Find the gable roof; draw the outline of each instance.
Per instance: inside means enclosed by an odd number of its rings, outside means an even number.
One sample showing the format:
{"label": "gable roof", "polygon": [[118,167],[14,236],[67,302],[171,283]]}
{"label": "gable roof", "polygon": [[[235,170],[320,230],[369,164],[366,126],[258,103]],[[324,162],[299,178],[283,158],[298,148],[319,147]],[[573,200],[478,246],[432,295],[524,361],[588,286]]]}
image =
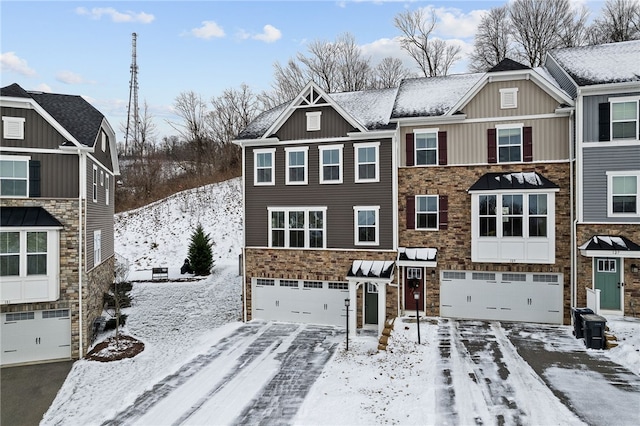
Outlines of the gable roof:
{"label": "gable roof", "polygon": [[530,69],[530,67],[508,58],[507,57],[486,72],[490,72],[488,73],[495,72],[508,71],[519,70]]}
{"label": "gable roof", "polygon": [[102,124],[105,119],[104,115],[80,96],[26,91],[16,83],[0,89],[0,96],[11,98],[23,98],[32,101],[39,106],[80,144],[87,147],[93,147],[98,139]]}
{"label": "gable roof", "polygon": [[578,86],[585,86],[601,84],[640,81],[640,40],[590,46],[574,47],[554,50],[548,53]]}

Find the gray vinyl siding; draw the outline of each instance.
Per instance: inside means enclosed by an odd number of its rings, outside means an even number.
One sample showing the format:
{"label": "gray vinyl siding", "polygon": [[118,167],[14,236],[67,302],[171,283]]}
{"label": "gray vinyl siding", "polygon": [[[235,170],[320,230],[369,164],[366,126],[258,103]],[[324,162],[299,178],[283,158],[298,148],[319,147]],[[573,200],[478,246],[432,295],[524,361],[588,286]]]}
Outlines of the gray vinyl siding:
{"label": "gray vinyl siding", "polygon": [[86,251],[86,271],[90,270],[94,268],[94,231],[101,230],[102,254],[101,258],[103,262],[114,254],[114,204],[113,200],[114,194],[114,178],[110,176],[110,184],[109,205],[105,204],[106,197],[105,186],[100,184],[100,167],[98,164],[98,181],[97,202],[93,202],[93,165],[95,164],[91,159],[87,159],[86,177],[87,181],[86,206],[86,239],[85,243]]}
{"label": "gray vinyl siding", "polygon": [[[393,249],[393,211],[394,207],[392,181],[392,144],[390,139],[381,139],[379,148],[380,164],[380,181],[376,183],[354,183],[354,144],[350,142],[337,142],[343,144],[343,184],[319,184],[319,143],[308,144],[308,185],[285,185],[285,152],[282,146],[276,147],[275,162],[275,186],[254,186],[254,158],[253,149],[246,148],[245,191],[245,225],[246,245],[250,247],[268,247],[269,221],[267,207],[327,207],[326,220],[326,232],[327,248],[352,249]],[[380,206],[379,215],[379,246],[354,246],[354,206]],[[336,142],[327,142],[326,145],[334,145]]]}
{"label": "gray vinyl siding", "polygon": [[[294,112],[275,134],[281,140],[291,140],[312,139],[338,137],[346,137],[348,132],[354,131],[354,126],[350,124],[337,112],[331,107],[311,107],[296,109]],[[321,125],[319,131],[307,131],[307,123],[306,112],[321,111]]]}
{"label": "gray vinyl siding", "polygon": [[568,93],[571,98],[575,99],[577,95],[577,88],[571,79],[554,60],[548,58],[545,63],[545,67],[549,73],[553,76],[563,90]]}
{"label": "gray vinyl siding", "polygon": [[586,148],[583,151],[583,221],[604,223],[611,222],[640,222],[640,218],[607,218],[607,171],[634,171],[640,169],[640,147],[618,146],[620,147],[608,147]]}
{"label": "gray vinyl siding", "polygon": [[[24,139],[21,140],[1,138],[3,147],[22,147],[52,149],[57,149],[65,142],[65,138],[43,118],[34,110],[17,108],[2,107],[1,112],[2,116],[13,117],[25,117],[24,132]],[[4,135],[4,128],[0,129],[0,137]],[[2,128],[5,124],[0,124]]]}
{"label": "gray vinyl siding", "polygon": [[614,97],[635,96],[640,95],[640,91],[633,93],[629,93],[593,96],[585,96],[583,99],[583,142],[598,142],[599,138],[599,116],[598,105],[601,103],[605,103],[609,102],[609,99]]}

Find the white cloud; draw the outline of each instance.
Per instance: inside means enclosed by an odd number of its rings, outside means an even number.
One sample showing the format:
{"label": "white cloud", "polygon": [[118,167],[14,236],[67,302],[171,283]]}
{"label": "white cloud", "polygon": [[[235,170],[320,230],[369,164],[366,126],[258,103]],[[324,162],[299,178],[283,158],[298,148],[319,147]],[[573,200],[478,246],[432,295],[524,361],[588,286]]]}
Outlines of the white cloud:
{"label": "white cloud", "polygon": [[0,54],[0,63],[2,71],[8,71],[17,73],[28,77],[36,75],[36,71],[28,66],[28,64],[26,60],[19,57],[13,52],[8,52]]}
{"label": "white cloud", "polygon": [[281,31],[271,25],[268,24],[263,27],[263,33],[255,35],[251,38],[262,41],[269,43],[274,42],[280,39],[282,35]]}
{"label": "white cloud", "polygon": [[83,84],[88,83],[93,84],[94,82],[85,79],[80,75],[70,71],[61,71],[56,74],[56,80],[63,83],[68,84]]}
{"label": "white cloud", "polygon": [[192,29],[189,33],[195,37],[204,39],[219,38],[224,37],[225,33],[222,27],[219,26],[216,22],[212,21],[203,21],[201,27]]}
{"label": "white cloud", "polygon": [[39,83],[35,88],[36,91],[44,92],[46,93],[50,93],[52,92],[52,88],[48,85],[45,83]]}
{"label": "white cloud", "polygon": [[103,8],[96,8],[88,9],[84,7],[78,7],[75,12],[79,15],[88,16],[93,19],[100,20],[104,14],[105,15],[111,18],[112,22],[121,23],[128,23],[133,22],[146,24],[150,23],[156,19],[154,15],[143,12],[135,12],[131,11],[121,12],[111,7]]}
{"label": "white cloud", "polygon": [[474,37],[478,26],[483,16],[487,11],[482,9],[473,10],[466,13],[459,9],[455,8],[449,8],[441,7],[434,9],[437,17],[437,24],[435,33],[445,39],[452,37],[466,39]]}

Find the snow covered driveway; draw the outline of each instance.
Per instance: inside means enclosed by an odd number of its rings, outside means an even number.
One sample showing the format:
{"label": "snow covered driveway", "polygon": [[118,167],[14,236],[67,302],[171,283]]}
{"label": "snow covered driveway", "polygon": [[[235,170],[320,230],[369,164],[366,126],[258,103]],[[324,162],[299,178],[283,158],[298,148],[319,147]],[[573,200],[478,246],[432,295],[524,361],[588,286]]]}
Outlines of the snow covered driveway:
{"label": "snow covered driveway", "polygon": [[205,353],[188,362],[143,393],[128,407],[122,410],[113,418],[103,423],[107,425],[128,424],[227,424],[290,423],[309,390],[336,349],[338,331],[332,327],[313,326],[294,324],[252,322],[241,326],[214,345]]}

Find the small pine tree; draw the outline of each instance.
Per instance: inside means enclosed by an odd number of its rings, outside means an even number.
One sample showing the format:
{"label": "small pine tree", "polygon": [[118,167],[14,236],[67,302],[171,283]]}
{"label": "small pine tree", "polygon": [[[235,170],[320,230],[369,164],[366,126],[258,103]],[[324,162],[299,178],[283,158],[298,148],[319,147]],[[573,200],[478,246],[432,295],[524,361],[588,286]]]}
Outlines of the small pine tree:
{"label": "small pine tree", "polygon": [[190,265],[195,275],[208,275],[210,274],[214,264],[213,260],[212,245],[209,234],[205,234],[201,224],[199,225],[191,236],[191,242],[189,247],[188,256]]}

